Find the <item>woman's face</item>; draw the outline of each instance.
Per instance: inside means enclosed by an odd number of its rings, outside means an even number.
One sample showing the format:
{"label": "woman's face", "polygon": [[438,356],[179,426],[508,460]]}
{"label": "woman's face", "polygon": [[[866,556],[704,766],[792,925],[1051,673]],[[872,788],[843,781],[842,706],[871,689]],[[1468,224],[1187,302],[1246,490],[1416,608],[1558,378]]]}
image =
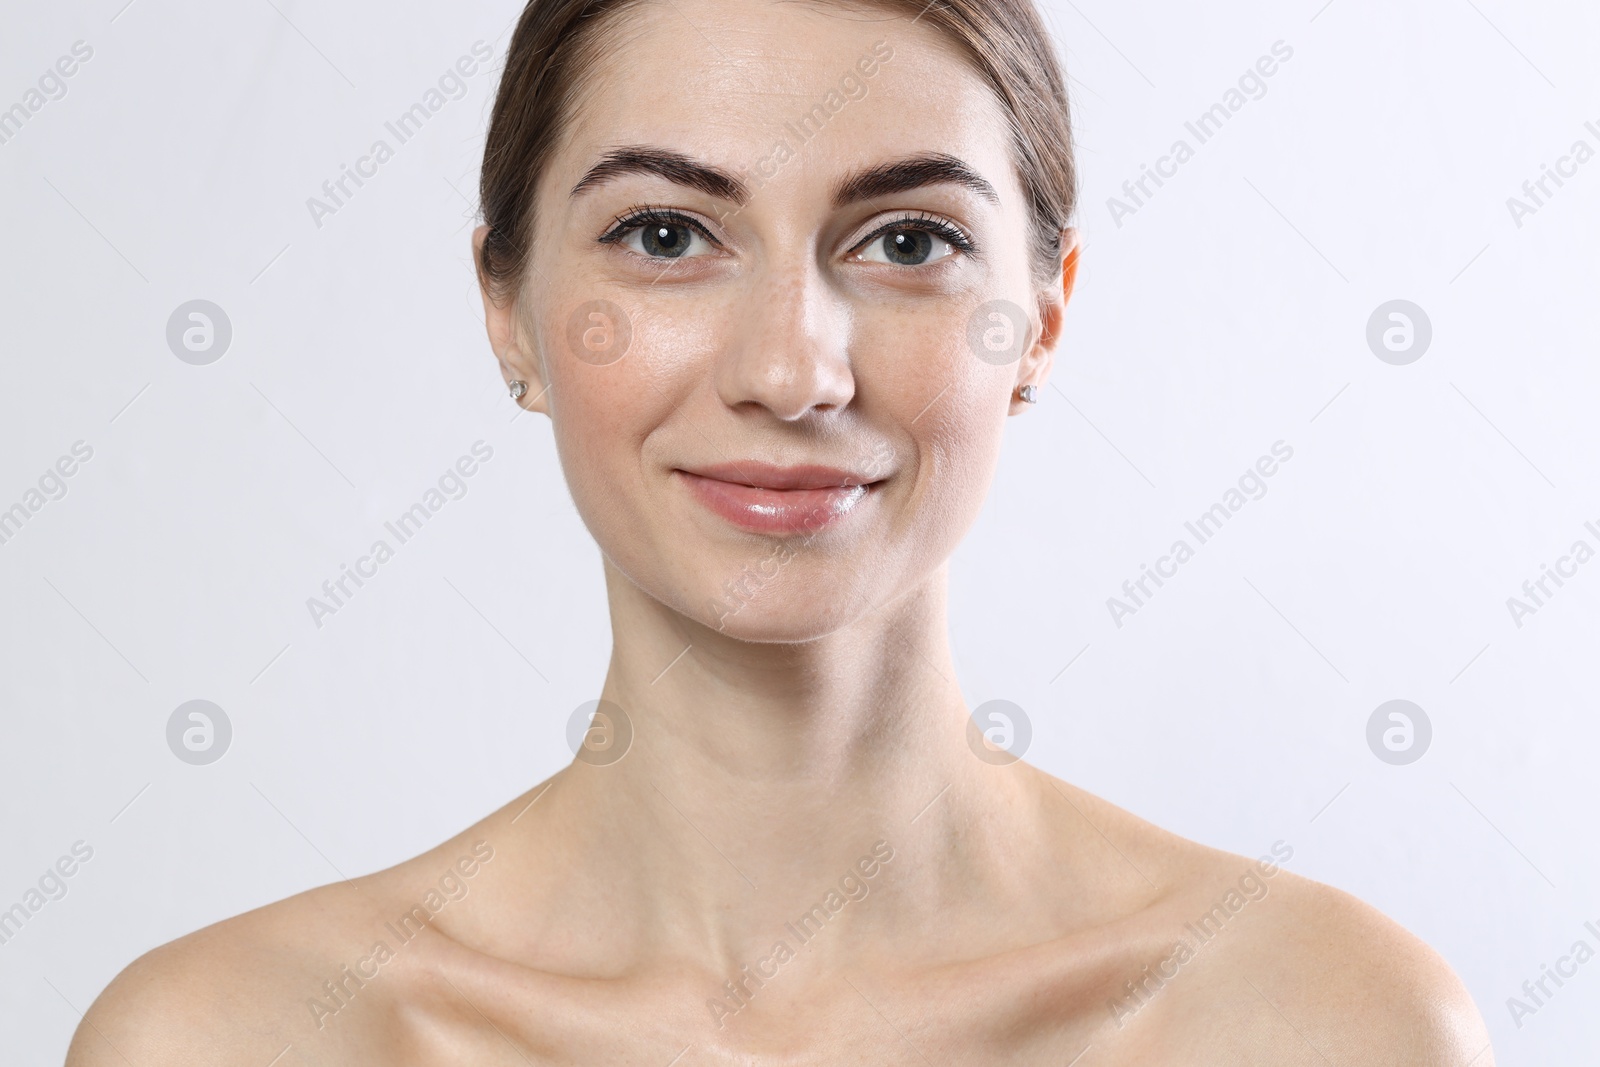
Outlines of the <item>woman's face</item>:
{"label": "woman's face", "polygon": [[1064,300],[1062,287],[1041,295],[1030,278],[1028,212],[1013,167],[1008,118],[983,81],[936,29],[865,8],[753,0],[646,1],[609,29],[565,134],[539,183],[531,265],[513,308],[489,306],[491,334],[509,377],[529,380],[533,408],[550,413],[560,458],[579,511],[608,559],[641,589],[687,617],[746,640],[800,641],[832,632],[920,584],[944,562],[974,520],[991,481],[1006,415],[1023,410],[1013,391],[1024,382],[1043,386]]}

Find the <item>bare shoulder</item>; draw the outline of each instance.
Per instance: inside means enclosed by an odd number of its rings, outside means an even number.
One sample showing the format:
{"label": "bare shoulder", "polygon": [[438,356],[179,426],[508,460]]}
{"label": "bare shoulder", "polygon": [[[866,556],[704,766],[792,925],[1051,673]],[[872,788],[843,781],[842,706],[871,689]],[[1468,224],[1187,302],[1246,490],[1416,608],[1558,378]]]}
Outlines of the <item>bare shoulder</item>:
{"label": "bare shoulder", "polygon": [[69,1049],[66,1067],[124,1067],[128,1063],[181,1067],[188,1065],[260,1067],[277,1061],[291,1048],[341,1063],[394,1062],[396,1048],[407,1038],[402,1020],[417,1022],[428,998],[417,986],[445,938],[437,931],[442,911],[456,917],[483,863],[493,858],[493,848],[476,836],[476,827],[422,855],[366,876],[313,889],[204,928],[148,952],[126,967],[102,992],[83,1019]]}
{"label": "bare shoulder", "polygon": [[1141,877],[1143,898],[1129,901],[1131,929],[1153,935],[1163,949],[1113,990],[1109,1013],[1117,1037],[1158,1057],[1168,1054],[1192,1063],[1197,1048],[1206,1048],[1223,1063],[1341,1062],[1412,1067],[1492,1067],[1493,1053],[1482,1017],[1461,980],[1435,950],[1374,907],[1345,892],[1284,869],[1296,856],[1292,841],[1273,841],[1254,858],[1213,849],[1168,832],[1110,803],[1056,779],[1051,783]]}
{"label": "bare shoulder", "polygon": [[363,906],[357,889],[343,882],[314,889],[214,924],[148,951],[124,968],[102,992],[82,1019],[68,1051],[66,1067],[122,1067],[127,1063],[180,1067],[186,1065],[266,1064],[282,1051],[301,1014],[300,998],[318,991],[313,976],[338,954],[338,946]]}
{"label": "bare shoulder", "polygon": [[1240,977],[1259,976],[1252,993],[1286,1024],[1292,1019],[1323,1055],[1337,1061],[1428,1067],[1492,1067],[1493,1053],[1482,1016],[1458,975],[1434,949],[1375,908],[1336,888],[1280,869],[1268,882],[1270,888],[1257,922],[1243,929],[1236,957]]}

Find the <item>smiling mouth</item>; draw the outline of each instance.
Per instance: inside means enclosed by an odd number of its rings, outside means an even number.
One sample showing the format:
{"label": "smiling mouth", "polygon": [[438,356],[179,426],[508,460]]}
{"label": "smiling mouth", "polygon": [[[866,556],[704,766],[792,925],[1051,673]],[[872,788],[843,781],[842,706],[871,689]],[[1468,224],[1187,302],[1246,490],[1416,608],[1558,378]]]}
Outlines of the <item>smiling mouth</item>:
{"label": "smiling mouth", "polygon": [[729,522],[754,532],[781,535],[810,534],[837,524],[855,512],[879,482],[841,469],[811,465],[782,467],[751,461],[688,470],[680,468],[674,471],[699,503]]}

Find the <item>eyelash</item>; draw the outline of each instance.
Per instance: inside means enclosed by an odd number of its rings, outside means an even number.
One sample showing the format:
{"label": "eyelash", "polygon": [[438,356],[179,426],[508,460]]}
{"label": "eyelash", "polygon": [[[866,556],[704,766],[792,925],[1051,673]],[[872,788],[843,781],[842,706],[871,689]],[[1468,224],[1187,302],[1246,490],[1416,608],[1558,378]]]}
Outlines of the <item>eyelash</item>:
{"label": "eyelash", "polygon": [[[678,225],[691,229],[718,248],[723,246],[698,220],[674,209],[651,205],[640,205],[629,209],[614,219],[611,227],[599,239],[601,243],[619,244],[633,231],[647,225]],[[929,214],[909,212],[887,222],[859,241],[851,250],[856,255],[875,241],[898,230],[919,229],[938,237],[965,254],[976,254],[977,244],[962,230],[946,220]]]}
{"label": "eyelash", "polygon": [[900,217],[886,222],[856,244],[852,251],[858,253],[873,243],[890,233],[909,229],[925,231],[945,241],[953,247],[966,254],[975,254],[977,250],[975,242],[962,230],[946,220],[926,213],[908,213]]}
{"label": "eyelash", "polygon": [[601,243],[620,244],[629,233],[646,225],[675,225],[689,228],[717,247],[723,247],[699,221],[674,209],[649,205],[641,205],[632,208],[615,218],[610,229],[599,239]]}

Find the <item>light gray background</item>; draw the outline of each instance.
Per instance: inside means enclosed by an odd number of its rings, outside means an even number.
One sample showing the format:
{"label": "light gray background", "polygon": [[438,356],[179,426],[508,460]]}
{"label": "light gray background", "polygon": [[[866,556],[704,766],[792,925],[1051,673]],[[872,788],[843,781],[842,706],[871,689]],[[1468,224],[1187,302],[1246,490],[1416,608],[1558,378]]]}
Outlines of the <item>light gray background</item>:
{"label": "light gray background", "polygon": [[[1518,228],[1506,201],[1600,122],[1593,5],[1475,0],[1185,3],[1047,2],[1075,92],[1087,249],[1059,368],[1036,409],[1015,420],[988,509],[953,562],[952,637],[969,700],[1012,699],[1032,718],[1031,760],[1192,839],[1255,856],[1281,838],[1295,847],[1288,867],[1366,898],[1442,951],[1479,1000],[1502,1064],[1574,1064],[1594,1053],[1600,962],[1591,962],[1519,1030],[1505,1000],[1600,921],[1595,816],[1598,560],[1516,627],[1505,602],[1600,520],[1595,353],[1600,160],[1591,161]],[[8,1063],[58,1063],[81,1011],[135,955],[185,932],[310,887],[392,864],[450,835],[567,762],[566,717],[596,695],[610,647],[598,555],[569,501],[543,417],[514,417],[484,339],[467,249],[482,131],[515,3],[106,2],[10,4],[0,36],[0,109],[13,105],[79,39],[94,54],[0,151],[0,510],[14,504],[79,439],[94,455],[0,552],[0,908],[10,907],[80,838],[95,854],[0,952],[0,1043]],[[495,456],[336,616],[315,628],[304,603],[481,438]],[[1295,456],[1138,614],[1116,627],[1105,603],[1280,438]],[[496,60],[319,229],[305,201],[356,159],[478,39]],[[1280,39],[1294,56],[1140,211],[1116,225],[1106,200],[1160,155]],[[232,720],[232,748],[210,767],[181,763],[164,740],[172,710],[192,698],[216,701]],[[1422,705],[1435,733],[1421,761],[1391,767],[1367,749],[1368,715],[1394,697]],[[180,363],[164,340],[172,310],[197,297],[226,309],[232,347],[209,367]],[[1431,317],[1432,348],[1408,367],[1381,363],[1364,341],[1370,313],[1401,297]]]}

